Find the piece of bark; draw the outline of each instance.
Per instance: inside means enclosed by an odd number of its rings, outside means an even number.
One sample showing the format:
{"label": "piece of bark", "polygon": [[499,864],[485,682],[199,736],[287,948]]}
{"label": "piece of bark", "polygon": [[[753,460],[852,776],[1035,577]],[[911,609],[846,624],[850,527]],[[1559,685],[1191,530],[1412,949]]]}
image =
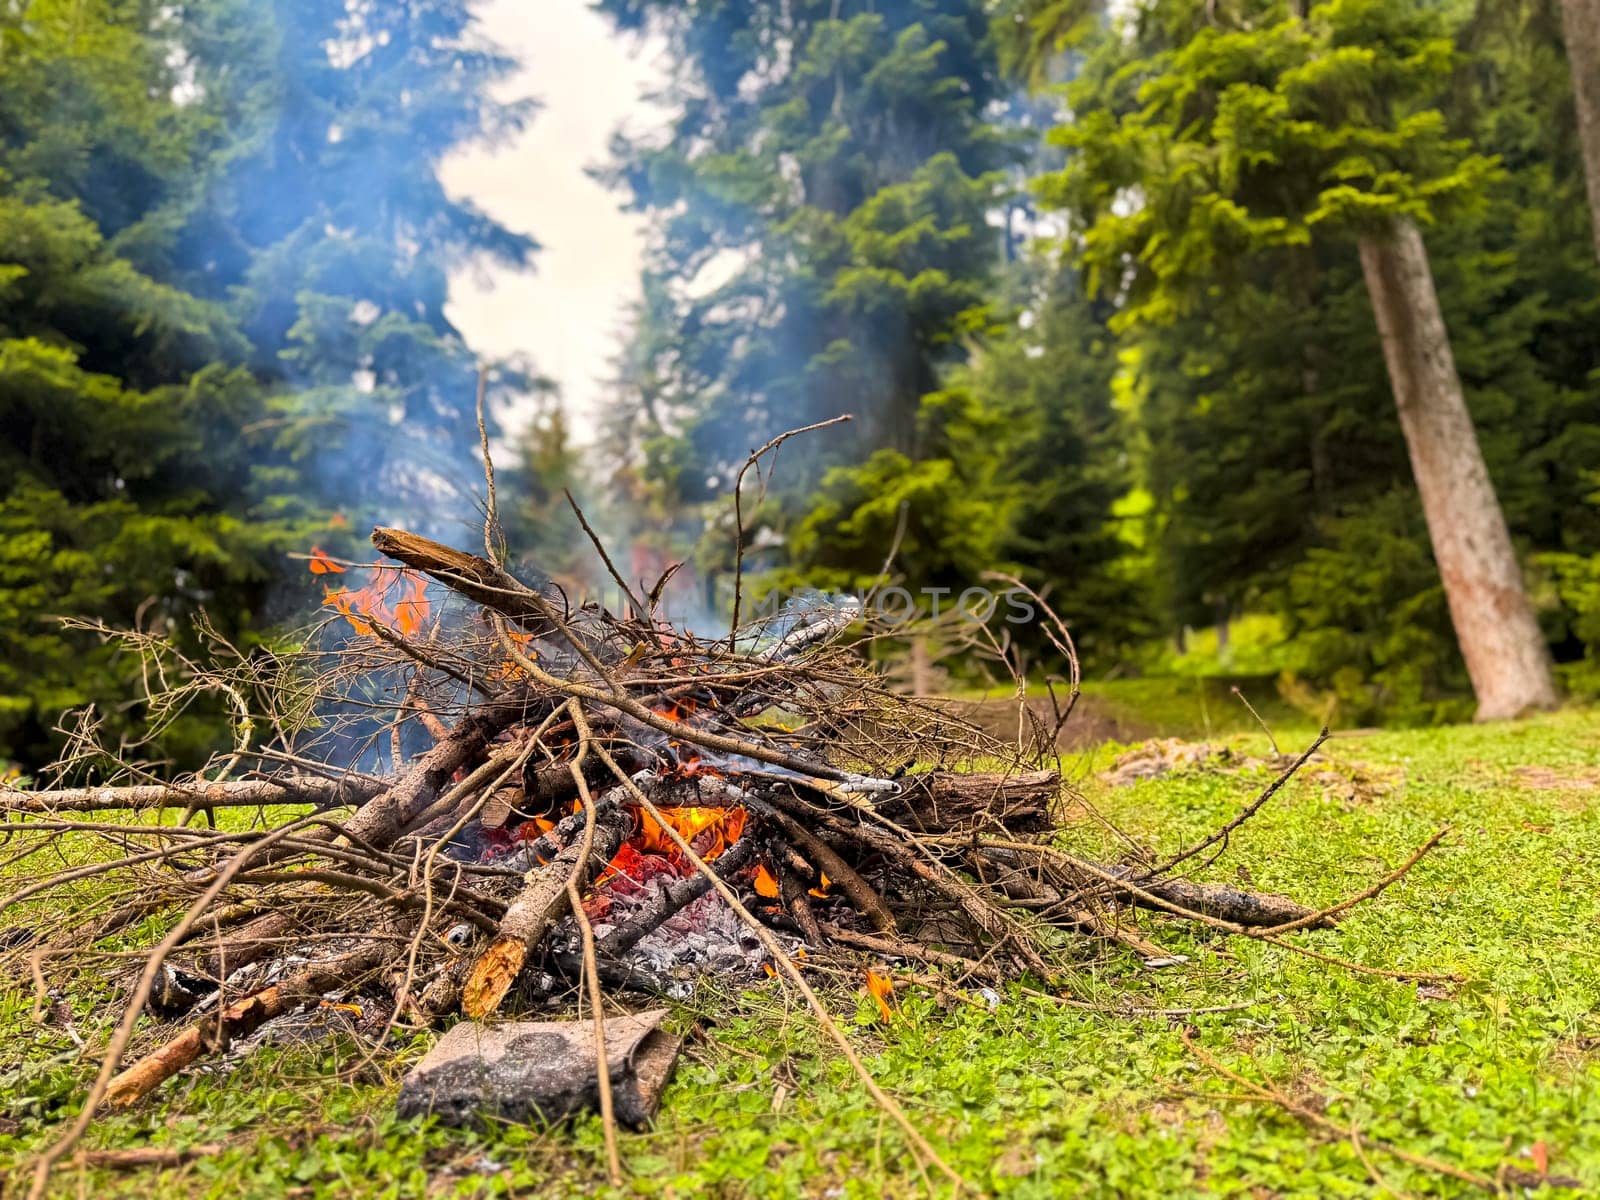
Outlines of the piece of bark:
{"label": "piece of bark", "polygon": [[208,1015],[174,1038],[125,1069],[110,1082],[104,1101],[114,1108],[126,1108],[147,1095],[167,1079],[205,1055],[225,1050],[234,1039],[250,1034],[266,1022],[326,992],[348,986],[355,979],[380,966],[396,952],[392,944],[387,942],[366,944],[342,955],[303,966],[277,983],[236,1002],[214,1015]]}
{"label": "piece of bark", "polygon": [[613,858],[632,825],[631,817],[621,812],[602,822],[597,811],[592,848],[586,860],[582,860],[583,840],[578,837],[551,861],[528,872],[522,890],[501,919],[498,934],[473,965],[463,989],[462,1012],[477,1020],[494,1013],[520,974],[532,950],[568,908],[567,880],[575,873],[580,891],[602,867]]}
{"label": "piece of bark", "polygon": [[561,605],[536,592],[486,558],[468,553],[404,530],[379,527],[372,531],[371,542],[382,553],[420,571],[471,600],[506,616],[527,632],[543,638],[556,632],[556,626],[545,614]]}
{"label": "piece of bark", "polygon": [[[593,1023],[587,1020],[576,1022],[514,1022],[489,1026],[461,1021],[447,1032],[403,1080],[397,1102],[397,1114],[410,1119],[433,1115],[446,1125],[463,1126],[495,1120],[554,1123],[599,1106],[598,1079]],[[651,1122],[683,1041],[659,1028],[668,1010],[658,1009],[604,1020],[607,1064],[618,1122],[640,1130]]]}
{"label": "piece of bark", "polygon": [[0,817],[12,815],[46,815],[65,812],[140,811],[286,805],[313,805],[322,808],[361,804],[389,787],[388,781],[363,778],[333,780],[309,775],[284,779],[235,781],[220,783],[190,784],[184,783],[6,792],[0,802]]}

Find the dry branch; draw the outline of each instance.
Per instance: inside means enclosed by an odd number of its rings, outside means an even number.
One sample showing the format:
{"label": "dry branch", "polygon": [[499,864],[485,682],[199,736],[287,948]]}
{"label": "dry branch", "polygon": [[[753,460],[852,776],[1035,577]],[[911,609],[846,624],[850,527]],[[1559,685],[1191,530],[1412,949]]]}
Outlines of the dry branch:
{"label": "dry branch", "polygon": [[299,777],[189,784],[183,783],[5,792],[0,800],[0,816],[50,814],[68,812],[149,811],[157,810],[308,805],[325,808],[361,804],[385,789],[386,781],[352,776],[337,779],[303,776]]}
{"label": "dry branch", "polygon": [[471,600],[508,617],[524,630],[539,638],[557,632],[548,615],[548,601],[488,559],[461,551],[405,530],[379,527],[373,530],[371,541],[380,552],[418,570]]}

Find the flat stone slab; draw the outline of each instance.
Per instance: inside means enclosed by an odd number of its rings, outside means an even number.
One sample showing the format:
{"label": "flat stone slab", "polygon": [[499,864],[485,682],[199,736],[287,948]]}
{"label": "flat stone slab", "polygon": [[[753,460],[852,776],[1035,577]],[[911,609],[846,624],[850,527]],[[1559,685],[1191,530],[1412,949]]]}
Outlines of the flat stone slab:
{"label": "flat stone slab", "polygon": [[[464,1020],[451,1028],[408,1073],[401,1086],[396,1109],[404,1117],[438,1116],[447,1125],[468,1125],[490,1120],[555,1123],[600,1105],[592,1020],[568,1022],[515,1022],[487,1025]],[[604,1020],[605,1044],[615,1112],[619,1122],[633,1128],[645,1127],[654,1115],[683,1041],[659,1028],[668,1011],[659,1009]]]}

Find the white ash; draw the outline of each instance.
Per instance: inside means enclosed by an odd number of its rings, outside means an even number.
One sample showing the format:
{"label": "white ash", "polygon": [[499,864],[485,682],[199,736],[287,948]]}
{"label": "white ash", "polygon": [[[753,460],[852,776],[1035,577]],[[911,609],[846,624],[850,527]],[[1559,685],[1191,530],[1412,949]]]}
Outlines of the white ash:
{"label": "white ash", "polygon": [[[768,956],[759,938],[716,891],[710,891],[668,919],[613,961],[666,984],[666,994],[675,999],[690,998],[700,977],[710,975],[733,984],[750,983],[765,977],[763,966]],[[612,897],[606,917],[594,921],[593,930],[597,943],[661,892],[682,878],[669,870],[644,881],[633,894]],[[559,951],[578,952],[581,948],[575,925],[569,917],[554,932],[552,946]],[[801,941],[778,935],[787,952],[799,948]]]}

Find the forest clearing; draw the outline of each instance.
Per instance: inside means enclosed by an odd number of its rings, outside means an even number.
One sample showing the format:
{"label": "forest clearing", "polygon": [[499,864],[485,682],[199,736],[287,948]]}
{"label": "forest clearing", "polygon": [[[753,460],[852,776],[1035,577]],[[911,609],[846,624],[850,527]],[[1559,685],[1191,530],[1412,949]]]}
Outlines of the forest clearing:
{"label": "forest clearing", "polygon": [[1600,978],[1593,941],[1600,860],[1600,0],[12,0],[0,5],[0,1200],[62,1196],[1410,1196],[1600,1194]]}

